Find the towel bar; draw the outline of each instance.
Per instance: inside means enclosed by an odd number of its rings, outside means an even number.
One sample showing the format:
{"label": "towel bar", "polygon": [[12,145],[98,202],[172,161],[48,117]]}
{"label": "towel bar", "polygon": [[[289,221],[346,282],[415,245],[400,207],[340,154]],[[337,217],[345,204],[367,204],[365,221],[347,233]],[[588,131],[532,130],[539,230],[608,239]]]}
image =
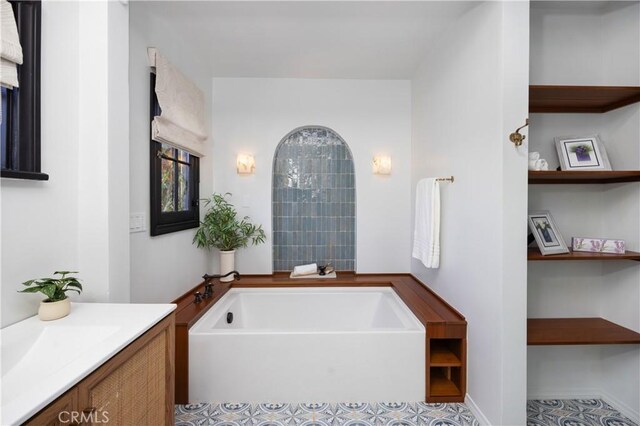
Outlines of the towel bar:
{"label": "towel bar", "polygon": [[446,177],[436,178],[436,181],[445,181],[453,183],[454,181],[454,176],[449,176],[451,177]]}

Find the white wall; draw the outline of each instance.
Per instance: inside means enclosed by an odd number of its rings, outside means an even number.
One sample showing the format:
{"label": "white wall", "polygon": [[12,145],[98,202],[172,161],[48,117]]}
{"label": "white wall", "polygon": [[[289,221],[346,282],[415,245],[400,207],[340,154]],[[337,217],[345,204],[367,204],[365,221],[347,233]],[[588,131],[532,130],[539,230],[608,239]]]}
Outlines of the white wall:
{"label": "white wall", "polygon": [[[128,301],[128,250],[126,218],[128,207],[118,194],[109,199],[108,193],[119,194],[128,169],[120,165],[127,162],[126,139],[121,140],[114,128],[126,128],[128,121],[118,114],[127,104],[127,100],[110,89],[109,75],[116,76],[128,67],[125,59],[113,52],[127,47],[128,9],[122,4],[63,2],[44,1],[42,5],[41,95],[42,121],[42,170],[50,176],[49,181],[41,182],[2,179],[2,327],[36,313],[41,296],[17,294],[21,282],[31,278],[49,276],[56,270],[77,270],[86,288],[82,296],[72,296],[72,300],[97,301]],[[128,82],[117,79],[117,87],[126,93]],[[113,153],[108,148],[119,149],[117,162],[113,161]],[[109,39],[109,31],[121,35],[117,40]]]}
{"label": "white wall", "polygon": [[[253,221],[263,225],[267,235],[267,243],[241,250],[236,254],[237,267],[241,273],[267,274],[272,272],[271,193],[273,156],[278,143],[292,130],[305,125],[320,125],[333,129],[347,142],[353,154],[356,174],[357,228],[356,266],[359,273],[388,272],[405,272],[409,270],[410,218],[410,176],[411,106],[409,81],[270,79],[222,79],[216,77],[213,81],[214,179],[216,192],[230,192],[241,215],[249,215]],[[248,176],[237,175],[235,169],[236,155],[241,152],[253,153],[256,161],[256,173]],[[388,176],[372,175],[371,161],[374,154],[386,154],[392,157],[392,174]]]}
{"label": "white wall", "polygon": [[[156,47],[198,85],[205,95],[205,106],[210,112],[211,98],[211,85],[210,70],[200,60],[200,53],[189,48],[189,44],[178,34],[170,30],[172,26],[145,12],[145,2],[130,2],[129,76],[130,84],[130,133],[129,162],[130,172],[129,191],[130,212],[145,212],[147,231],[130,234],[131,284],[131,302],[169,302],[197,284],[204,273],[213,273],[213,256],[191,244],[195,230],[187,230],[154,237],[149,236],[150,214],[149,170],[150,164],[149,154],[150,150],[149,79],[150,70],[146,51],[147,47]],[[204,197],[212,192],[212,156],[210,152],[200,161],[200,196]]]}
{"label": "white wall", "polygon": [[524,230],[526,226],[526,148],[516,149],[508,140],[508,133],[523,123],[527,113],[527,88],[528,2],[507,3],[488,2],[479,4],[463,16],[428,53],[413,82],[412,196],[420,178],[455,175],[455,183],[442,185],[441,266],[436,270],[427,270],[418,260],[412,259],[411,272],[466,316],[468,323],[468,397],[490,424],[524,424],[526,391],[526,260]]}
{"label": "white wall", "polygon": [[[640,81],[640,6],[638,2],[615,3],[603,9],[577,7],[568,2],[561,6],[540,2],[531,9],[531,84],[612,85],[638,85]],[[529,265],[528,312],[530,317],[559,317],[600,316],[640,332],[640,269],[635,262],[540,263]],[[640,350],[636,345],[625,346],[543,347],[529,348],[529,372],[528,393],[530,398],[601,396],[637,421],[640,415]],[[529,208],[550,210],[565,240],[569,242],[572,236],[599,236],[625,239],[629,250],[640,249],[640,189],[637,184],[602,185],[531,186]],[[559,165],[553,139],[558,136],[599,134],[606,147],[613,168],[619,170],[640,168],[640,107],[636,104],[603,114],[531,114],[530,150],[539,151],[549,162],[551,170]]]}

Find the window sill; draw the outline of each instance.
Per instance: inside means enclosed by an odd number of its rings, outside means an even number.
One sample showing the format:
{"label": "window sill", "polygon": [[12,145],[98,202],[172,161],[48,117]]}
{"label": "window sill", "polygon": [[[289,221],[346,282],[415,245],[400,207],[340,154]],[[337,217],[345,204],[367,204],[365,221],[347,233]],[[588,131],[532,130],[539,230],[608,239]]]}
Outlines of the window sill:
{"label": "window sill", "polygon": [[0,177],[4,178],[25,180],[29,180],[48,181],[49,179],[49,175],[44,173],[38,172],[33,172],[10,170],[2,169]]}

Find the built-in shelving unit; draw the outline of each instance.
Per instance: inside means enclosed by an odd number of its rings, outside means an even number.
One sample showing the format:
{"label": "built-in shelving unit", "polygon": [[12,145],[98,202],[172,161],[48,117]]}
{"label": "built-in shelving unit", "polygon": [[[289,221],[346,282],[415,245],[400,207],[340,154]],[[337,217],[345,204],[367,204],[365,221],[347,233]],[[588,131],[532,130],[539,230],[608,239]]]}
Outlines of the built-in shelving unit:
{"label": "built-in shelving unit", "polygon": [[601,318],[545,318],[543,319],[528,319],[528,332],[527,341],[528,345],[590,345],[613,344],[640,344],[640,333],[631,330]]}
{"label": "built-in shelving unit", "polygon": [[[600,86],[533,86],[529,87],[529,112],[534,113],[602,113],[635,103],[640,102],[640,87]],[[602,318],[541,318],[528,320],[528,345],[585,345],[608,344],[640,344],[640,334]],[[529,171],[529,184],[604,184],[634,182],[640,182],[640,170],[621,170],[619,171]],[[640,261],[640,253],[628,250],[623,254],[580,252],[543,256],[537,248],[530,248],[527,254],[528,261],[574,261],[597,260],[601,261],[620,260]]]}
{"label": "built-in shelving unit", "polygon": [[640,182],[640,171],[636,170],[623,170],[619,171],[529,171],[529,184],[603,184],[633,182]]}
{"label": "built-in shelving unit", "polygon": [[528,261],[573,261],[598,260],[602,261],[613,260],[627,260],[640,261],[640,253],[633,251],[627,251],[622,254],[605,253],[583,252],[578,252],[570,251],[569,253],[549,255],[543,256],[540,252],[538,248],[530,248],[528,251]]}
{"label": "built-in shelving unit", "polygon": [[529,90],[529,112],[534,113],[603,113],[638,102],[640,102],[640,87],[610,86],[567,86],[545,85],[530,85]]}

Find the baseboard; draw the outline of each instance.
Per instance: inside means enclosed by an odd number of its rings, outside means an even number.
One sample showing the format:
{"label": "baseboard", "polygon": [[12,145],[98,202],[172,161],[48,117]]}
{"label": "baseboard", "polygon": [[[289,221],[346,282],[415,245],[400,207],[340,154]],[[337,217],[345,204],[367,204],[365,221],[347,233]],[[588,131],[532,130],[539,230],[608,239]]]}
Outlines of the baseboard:
{"label": "baseboard", "polygon": [[555,389],[552,391],[547,392],[543,391],[537,393],[527,392],[527,400],[534,400],[579,399],[602,399],[602,393],[600,390],[592,388],[581,388],[579,389],[560,389],[562,390]]}
{"label": "baseboard", "polygon": [[608,403],[612,407],[628,418],[636,423],[640,423],[640,413],[606,392],[605,392],[600,389],[590,389],[570,390],[566,390],[554,391],[546,393],[527,393],[527,400],[541,400],[564,399],[601,399]]}
{"label": "baseboard", "polygon": [[626,404],[615,398],[606,392],[601,391],[602,399],[625,416],[636,423],[636,424],[640,424],[640,412],[633,409]]}
{"label": "baseboard", "polygon": [[491,426],[491,424],[484,414],[473,400],[468,393],[465,396],[465,403],[469,409],[478,421],[481,426]]}

